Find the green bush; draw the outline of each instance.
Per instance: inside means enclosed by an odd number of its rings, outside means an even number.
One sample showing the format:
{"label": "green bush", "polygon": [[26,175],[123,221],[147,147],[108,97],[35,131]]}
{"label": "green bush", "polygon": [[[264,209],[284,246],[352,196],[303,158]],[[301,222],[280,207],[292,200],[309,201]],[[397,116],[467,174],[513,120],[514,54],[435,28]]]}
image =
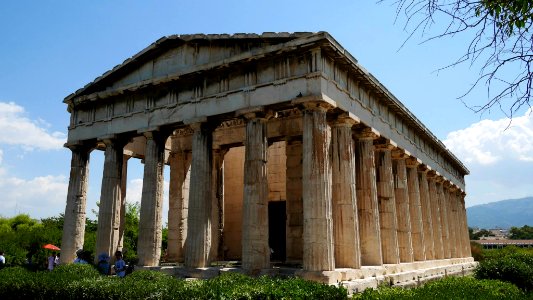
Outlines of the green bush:
{"label": "green bush", "polygon": [[354,299],[362,299],[366,300],[375,299],[379,299],[383,300],[388,299],[394,300],[399,299],[469,299],[482,299],[487,300],[494,299],[525,299],[525,293],[512,284],[495,280],[479,280],[469,277],[448,277],[441,280],[431,282],[419,288],[406,290],[407,289],[384,287],[377,290],[367,289],[362,293],[354,297]]}
{"label": "green bush", "polygon": [[514,284],[525,291],[533,291],[533,255],[526,252],[510,252],[510,253],[502,251],[501,253],[501,257],[486,259],[479,264],[475,271],[476,278],[481,279],[495,279],[509,282]]}

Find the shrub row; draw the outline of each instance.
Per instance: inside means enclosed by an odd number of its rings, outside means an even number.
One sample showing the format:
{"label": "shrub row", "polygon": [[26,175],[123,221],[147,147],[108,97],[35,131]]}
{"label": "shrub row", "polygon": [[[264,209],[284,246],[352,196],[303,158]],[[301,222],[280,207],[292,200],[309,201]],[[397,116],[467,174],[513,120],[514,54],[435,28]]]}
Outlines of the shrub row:
{"label": "shrub row", "polygon": [[390,287],[382,287],[376,290],[368,289],[362,293],[354,296],[354,299],[368,300],[373,299],[387,300],[418,299],[470,299],[474,300],[481,299],[488,300],[495,299],[524,299],[526,296],[524,292],[512,284],[495,280],[480,280],[470,277],[448,277],[441,280],[428,283],[420,288],[412,289],[406,289]]}
{"label": "shrub row", "polygon": [[479,264],[475,272],[476,279],[495,279],[510,282],[527,292],[533,291],[533,253],[521,251],[513,252],[508,250],[499,252],[500,256],[493,255],[493,257],[486,259]]}
{"label": "shrub row", "polygon": [[296,278],[285,279],[266,277],[252,278],[244,275],[233,273],[227,273],[209,280],[196,280],[190,281],[180,280],[154,271],[137,271],[123,278],[101,276],[94,268],[88,265],[67,265],[57,267],[53,272],[31,272],[19,267],[7,268],[0,271],[0,299],[147,299],[347,299],[346,290],[342,288],[311,282]]}

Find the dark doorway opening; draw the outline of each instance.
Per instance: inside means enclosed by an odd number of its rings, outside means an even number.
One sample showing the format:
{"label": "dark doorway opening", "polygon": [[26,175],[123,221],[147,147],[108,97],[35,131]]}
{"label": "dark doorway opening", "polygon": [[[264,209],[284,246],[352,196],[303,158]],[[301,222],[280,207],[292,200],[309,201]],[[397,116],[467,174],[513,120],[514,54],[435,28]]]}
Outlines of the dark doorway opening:
{"label": "dark doorway opening", "polygon": [[269,221],[269,243],[271,250],[271,261],[276,262],[284,262],[286,258],[286,201],[274,201],[269,203],[268,209]]}

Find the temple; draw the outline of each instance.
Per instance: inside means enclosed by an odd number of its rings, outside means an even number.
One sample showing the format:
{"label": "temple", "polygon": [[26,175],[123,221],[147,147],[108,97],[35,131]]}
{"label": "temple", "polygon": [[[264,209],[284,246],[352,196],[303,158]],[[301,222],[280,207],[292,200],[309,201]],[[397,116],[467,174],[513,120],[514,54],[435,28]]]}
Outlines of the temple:
{"label": "temple", "polygon": [[83,248],[89,161],[91,150],[105,151],[98,221],[96,252],[112,254],[122,246],[127,168],[129,159],[143,159],[144,167],[138,247],[139,266],[158,267],[161,259],[163,202],[163,168],[170,168],[168,224],[168,260],[176,263],[174,275],[202,277],[224,271],[224,261],[238,261],[237,270],[251,274],[275,273],[292,268],[296,276],[328,283],[342,282],[353,291],[385,282],[393,284],[416,284],[436,277],[470,272],[476,264],[471,256],[465,209],[465,176],[469,171],[410,111],[326,32],[310,33],[292,33],[176,35],[162,38],[64,99],[71,117],[66,147],[72,150],[70,180],[66,204],[61,260],[71,263],[77,249]]}

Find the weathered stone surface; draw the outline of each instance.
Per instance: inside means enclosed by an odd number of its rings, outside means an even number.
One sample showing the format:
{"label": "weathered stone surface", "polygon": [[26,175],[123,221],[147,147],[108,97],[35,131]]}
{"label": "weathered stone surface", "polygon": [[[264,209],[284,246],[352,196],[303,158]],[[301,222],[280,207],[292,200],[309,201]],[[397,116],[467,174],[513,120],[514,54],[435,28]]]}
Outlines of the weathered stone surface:
{"label": "weathered stone surface", "polygon": [[419,164],[417,160],[413,158],[409,158],[406,162],[409,197],[409,205],[411,225],[413,252],[414,260],[418,261],[422,261],[426,260],[425,245],[422,209],[417,170]]}
{"label": "weathered stone surface", "polygon": [[98,214],[98,221],[96,243],[96,253],[106,253],[112,258],[117,249],[119,241],[120,211],[122,199],[122,182],[123,160],[123,149],[126,142],[116,139],[111,140],[105,140],[106,147],[102,180],[99,211]]}
{"label": "weathered stone surface", "polygon": [[168,228],[168,237],[167,260],[171,262],[182,262],[184,258],[183,248],[187,235],[187,226],[189,195],[190,172],[191,158],[191,153],[182,148],[180,143],[175,140],[179,137],[172,136],[172,150],[169,158],[170,170],[169,195]]}
{"label": "weathered stone surface", "polygon": [[440,216],[442,234],[443,254],[444,258],[451,258],[450,241],[449,231],[448,227],[447,204],[447,198],[444,192],[443,183],[442,178],[438,178],[437,183],[437,189],[438,201]]}
{"label": "weathered stone surface", "polygon": [[397,231],[398,229],[396,211],[395,191],[394,187],[392,167],[392,160],[391,151],[393,146],[385,142],[385,144],[380,144],[376,145],[376,152],[375,156],[376,164],[376,179],[379,208],[380,231],[383,260],[383,264],[396,264],[400,263],[400,257],[399,252]]}
{"label": "weathered stone surface", "polygon": [[419,166],[418,177],[419,175],[419,185],[422,216],[424,235],[424,243],[426,258],[427,260],[431,260],[435,259],[435,251],[433,234],[432,209],[432,204],[430,198],[427,176],[428,169],[424,166]]}
{"label": "weathered stone surface", "polygon": [[354,142],[352,136],[352,127],[356,122],[347,116],[343,116],[334,123],[332,127],[332,193],[333,215],[333,222],[335,265],[336,268],[360,268],[361,263],[359,239],[356,191],[356,185]]}
{"label": "weathered stone surface", "polygon": [[210,261],[216,261],[224,257],[224,246],[223,234],[224,224],[223,220],[224,212],[224,156],[227,150],[223,149],[215,149],[212,154],[213,158],[212,185],[212,206],[211,219],[212,227],[211,240],[212,238],[211,246]]}
{"label": "weathered stone surface", "polygon": [[321,103],[307,103],[304,112],[303,151],[302,155],[303,161],[303,170],[302,183],[304,187],[303,192],[303,211],[304,215],[303,238],[303,270],[308,271],[331,271],[335,269],[334,260],[331,191],[331,166],[329,162],[329,155],[331,134],[326,119],[327,104]]}
{"label": "weathered stone surface", "polygon": [[286,261],[292,263],[301,263],[303,258],[303,205],[302,168],[302,141],[290,139],[286,143],[286,173],[287,201],[286,205],[287,213],[287,218]]}
{"label": "weathered stone surface", "polygon": [[436,181],[436,176],[435,172],[431,171],[428,174],[428,181],[429,199],[431,203],[431,215],[433,234],[434,247],[434,251],[435,259],[443,259],[444,257],[443,245],[442,236],[442,230],[440,216],[440,209],[438,199],[439,196],[437,192]]}
{"label": "weathered stone surface", "polygon": [[86,212],[86,203],[88,180],[89,170],[90,148],[79,146],[77,147],[71,147],[72,154],[70,176],[65,212],[63,232],[61,247],[62,248],[61,257],[61,263],[70,263],[75,259],[77,250],[83,248],[85,228]]}
{"label": "weathered stone surface", "polygon": [[383,264],[381,245],[380,226],[376,180],[375,158],[373,140],[378,136],[370,129],[364,129],[357,134],[356,161],[356,173],[357,203],[359,223],[359,229],[361,253],[361,262],[363,266],[378,266]]}
{"label": "weathered stone surface", "polygon": [[191,174],[189,202],[189,210],[187,239],[185,243],[185,266],[191,268],[200,268],[209,266],[209,257],[211,249],[211,245],[212,223],[211,224],[212,193],[211,189],[212,185],[212,131],[204,124],[195,123],[197,124],[190,125],[194,127],[194,133],[192,143],[192,151]]}
{"label": "weathered stone surface", "polygon": [[159,264],[161,253],[162,231],[163,186],[164,180],[163,175],[165,160],[165,144],[168,134],[161,132],[146,132],[145,135],[147,139],[142,193],[139,224],[138,251],[139,265],[144,266],[153,266]]}
{"label": "weathered stone surface", "polygon": [[398,244],[399,246],[400,262],[413,262],[414,258],[412,239],[411,221],[408,184],[406,165],[406,154],[401,151],[395,150],[393,153],[393,169],[394,183],[396,207],[397,226]]}
{"label": "weathered stone surface", "polygon": [[267,168],[268,146],[266,130],[266,119],[254,115],[248,117],[246,124],[245,155],[244,170],[243,223],[242,244],[242,268],[248,271],[255,272],[270,267],[270,250],[268,240],[269,235],[268,218],[268,175]]}

